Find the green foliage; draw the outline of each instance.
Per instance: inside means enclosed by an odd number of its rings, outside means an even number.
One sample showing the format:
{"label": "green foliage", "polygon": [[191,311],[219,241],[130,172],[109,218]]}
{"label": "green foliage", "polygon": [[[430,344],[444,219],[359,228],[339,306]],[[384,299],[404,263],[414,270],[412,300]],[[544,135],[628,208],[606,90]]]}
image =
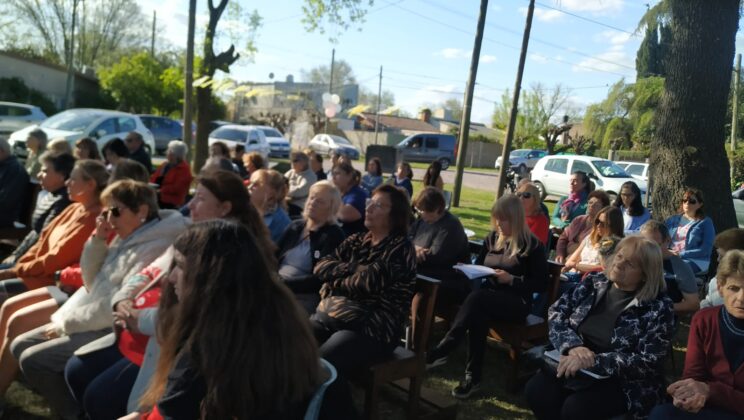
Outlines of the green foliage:
{"label": "green foliage", "polygon": [[21,78],[0,78],[0,100],[12,102],[24,103],[34,105],[40,107],[46,115],[54,115],[57,111],[56,107],[52,101],[41,92],[37,90],[29,88]]}
{"label": "green foliage", "polygon": [[647,77],[661,74],[661,69],[658,68],[659,60],[659,47],[657,27],[655,25],[647,27],[645,36],[637,52],[636,65],[637,79],[641,79]]}
{"label": "green foliage", "polygon": [[[336,59],[334,63],[333,72],[333,81],[334,93],[339,88],[344,85],[357,83],[352,67],[348,62],[342,59]],[[300,69],[302,80],[312,83],[319,84],[329,85],[331,78],[331,70],[329,65],[321,65],[308,70]]]}
{"label": "green foliage", "polygon": [[[304,16],[302,21],[309,32],[319,31],[322,35],[326,33],[326,26],[334,28],[339,28],[343,30],[347,30],[353,25],[359,24],[363,23],[367,12],[366,7],[370,7],[374,4],[374,0],[304,0],[302,8]],[[330,36],[331,42],[336,42],[339,36],[335,33]]]}
{"label": "green foliage", "polygon": [[[361,87],[360,88],[358,104],[363,105],[367,105],[371,107],[369,112],[374,112],[377,105],[377,101],[378,97],[377,93],[365,88]],[[382,93],[380,103],[380,110],[382,111],[395,105],[395,98],[394,93],[388,90],[383,90]]]}

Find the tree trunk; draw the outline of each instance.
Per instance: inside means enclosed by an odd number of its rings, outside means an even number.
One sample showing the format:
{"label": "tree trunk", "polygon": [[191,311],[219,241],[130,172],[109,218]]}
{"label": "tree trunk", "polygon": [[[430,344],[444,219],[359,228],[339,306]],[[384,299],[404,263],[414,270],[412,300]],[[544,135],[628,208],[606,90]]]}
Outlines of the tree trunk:
{"label": "tree trunk", "polygon": [[725,152],[725,131],[727,100],[729,93],[739,15],[739,0],[720,0],[713,4],[696,0],[669,0],[671,5],[672,25],[671,51],[666,60],[667,75],[658,116],[658,131],[651,148],[652,193],[654,214],[658,218],[666,218],[678,211],[682,189],[687,186],[700,189],[704,195],[704,211],[713,220],[717,233],[737,225],[731,195],[728,159]]}
{"label": "tree trunk", "polygon": [[211,87],[196,89],[197,122],[194,159],[193,164],[194,173],[200,171],[208,156],[208,138],[210,131],[211,112],[209,112],[211,105]]}

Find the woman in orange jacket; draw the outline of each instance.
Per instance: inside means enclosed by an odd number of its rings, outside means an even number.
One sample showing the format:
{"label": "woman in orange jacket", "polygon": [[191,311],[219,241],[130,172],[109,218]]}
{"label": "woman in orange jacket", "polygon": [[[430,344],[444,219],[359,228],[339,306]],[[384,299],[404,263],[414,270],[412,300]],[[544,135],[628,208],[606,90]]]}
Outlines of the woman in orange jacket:
{"label": "woman in orange jacket", "polygon": [[193,178],[189,164],[185,160],[188,148],[185,143],[177,140],[169,142],[166,157],[167,161],[162,164],[150,178],[150,182],[158,185],[159,201],[160,208],[179,208],[184,204]]}

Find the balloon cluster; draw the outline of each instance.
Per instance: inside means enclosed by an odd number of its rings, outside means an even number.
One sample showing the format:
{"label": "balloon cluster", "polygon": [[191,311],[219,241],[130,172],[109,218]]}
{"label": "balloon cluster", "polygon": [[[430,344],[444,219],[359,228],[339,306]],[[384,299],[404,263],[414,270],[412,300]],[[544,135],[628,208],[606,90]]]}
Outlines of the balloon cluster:
{"label": "balloon cluster", "polygon": [[322,97],[323,107],[325,112],[325,116],[329,118],[333,118],[336,114],[340,112],[342,108],[340,104],[340,98],[338,94],[323,93]]}

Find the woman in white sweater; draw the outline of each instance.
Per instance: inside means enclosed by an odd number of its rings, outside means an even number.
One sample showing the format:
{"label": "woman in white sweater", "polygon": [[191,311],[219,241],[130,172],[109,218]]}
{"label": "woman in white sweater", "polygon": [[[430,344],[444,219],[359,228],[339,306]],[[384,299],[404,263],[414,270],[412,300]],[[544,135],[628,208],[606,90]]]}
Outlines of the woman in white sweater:
{"label": "woman in white sweater", "polygon": [[[111,299],[120,288],[124,279],[138,272],[162,254],[180,232],[186,228],[186,220],[176,211],[159,211],[155,192],[144,183],[128,180],[122,180],[110,185],[103,193],[101,198],[105,208],[97,223],[96,233],[85,245],[81,259],[81,266],[84,284],[51,318],[51,322],[20,336],[13,341],[11,349],[28,383],[46,398],[54,410],[63,418],[78,418],[80,409],[66,386],[63,373],[66,362],[78,348],[111,332]],[[107,246],[106,239],[111,235],[116,236]]]}

